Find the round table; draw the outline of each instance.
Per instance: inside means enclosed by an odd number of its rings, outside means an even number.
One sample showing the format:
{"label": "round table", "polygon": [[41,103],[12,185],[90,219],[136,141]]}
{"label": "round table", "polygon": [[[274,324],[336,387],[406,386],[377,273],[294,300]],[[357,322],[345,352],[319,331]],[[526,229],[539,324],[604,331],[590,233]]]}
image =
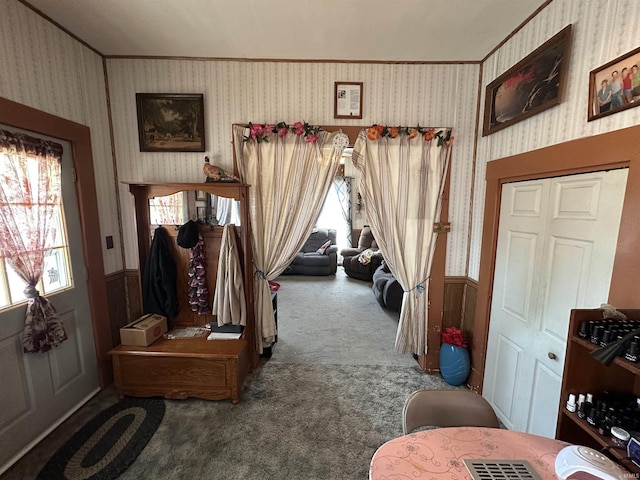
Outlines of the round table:
{"label": "round table", "polygon": [[494,428],[466,427],[454,427],[420,431],[390,440],[381,446],[375,453],[371,461],[369,475],[370,480],[429,479],[463,480],[472,478],[463,459],[506,460],[526,460],[542,479],[557,480],[555,472],[555,459],[558,452],[569,444],[565,442],[526,433]]}

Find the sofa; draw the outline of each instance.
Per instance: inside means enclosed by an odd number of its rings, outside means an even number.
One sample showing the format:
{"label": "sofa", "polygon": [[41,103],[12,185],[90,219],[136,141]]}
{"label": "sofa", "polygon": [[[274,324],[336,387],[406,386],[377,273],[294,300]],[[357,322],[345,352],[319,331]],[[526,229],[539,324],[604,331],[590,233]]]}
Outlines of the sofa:
{"label": "sofa", "polygon": [[365,225],[361,231],[357,248],[345,248],[340,252],[343,257],[343,266],[346,274],[350,277],[361,280],[371,282],[375,271],[380,265],[383,258],[369,226]]}
{"label": "sofa", "polygon": [[[319,276],[334,275],[337,270],[337,262],[336,229],[317,228],[313,231],[291,263],[282,274],[294,274]],[[331,242],[326,248],[321,249],[327,242]]]}
{"label": "sofa", "polygon": [[376,270],[373,275],[373,282],[372,289],[375,297],[379,304],[384,308],[397,312],[401,310],[404,291],[401,285],[395,278],[384,261]]}

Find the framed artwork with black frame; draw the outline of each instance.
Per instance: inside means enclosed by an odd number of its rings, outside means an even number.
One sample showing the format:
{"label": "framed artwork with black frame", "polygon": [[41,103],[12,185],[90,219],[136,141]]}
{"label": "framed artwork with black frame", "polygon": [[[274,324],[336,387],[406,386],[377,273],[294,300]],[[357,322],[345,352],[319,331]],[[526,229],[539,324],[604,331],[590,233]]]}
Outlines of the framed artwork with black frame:
{"label": "framed artwork with black frame", "polygon": [[589,102],[588,121],[590,121],[631,108],[640,106],[640,47],[639,47],[591,71],[589,77]]}
{"label": "framed artwork with black frame", "polygon": [[569,60],[569,54],[571,31],[571,24],[486,86],[484,118],[482,137],[489,135],[559,104],[562,98]]}
{"label": "framed artwork with black frame", "polygon": [[203,94],[170,94],[148,93],[136,93],[137,114],[140,152],[204,152],[205,150]]}

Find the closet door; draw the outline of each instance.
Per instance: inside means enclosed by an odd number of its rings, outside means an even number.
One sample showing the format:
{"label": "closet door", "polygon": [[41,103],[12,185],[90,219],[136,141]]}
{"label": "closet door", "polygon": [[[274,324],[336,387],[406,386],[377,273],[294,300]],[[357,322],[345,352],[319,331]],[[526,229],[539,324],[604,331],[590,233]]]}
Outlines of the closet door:
{"label": "closet door", "polygon": [[607,301],[627,176],[627,169],[513,183],[503,185],[483,395],[492,403],[500,420],[510,429],[554,437],[558,409],[569,315],[572,308],[596,308]]}

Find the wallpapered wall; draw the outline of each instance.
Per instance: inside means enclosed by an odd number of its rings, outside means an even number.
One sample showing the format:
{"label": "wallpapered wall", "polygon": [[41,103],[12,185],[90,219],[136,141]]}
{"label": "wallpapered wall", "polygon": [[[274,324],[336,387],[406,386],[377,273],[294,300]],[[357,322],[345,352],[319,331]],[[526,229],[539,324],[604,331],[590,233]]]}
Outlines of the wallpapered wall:
{"label": "wallpapered wall", "polygon": [[486,162],[547,146],[640,124],[640,108],[634,108],[587,123],[587,112],[590,71],[640,46],[640,3],[636,0],[555,0],[503,46],[483,63],[481,105],[484,105],[484,92],[486,85],[553,36],[568,24],[572,24],[572,41],[569,67],[564,99],[561,104],[486,137],[479,136],[473,202],[473,215],[469,264],[469,277],[478,279],[480,257],[485,188]]}
{"label": "wallpapered wall", "polygon": [[[323,63],[108,59],[107,66],[116,145],[117,167],[119,178],[124,181],[203,181],[202,166],[204,154],[139,152],[135,92],[184,93],[204,93],[206,152],[217,165],[232,168],[231,124],[236,123],[285,121],[289,123],[301,120],[314,124],[370,125],[374,123],[454,127],[455,145],[453,157],[450,208],[452,232],[449,236],[447,270],[449,275],[465,275],[468,243],[469,210],[473,165],[473,150],[479,65],[398,65]],[[334,81],[363,81],[363,120],[345,120],[333,119]],[[123,224],[127,268],[137,268],[136,240],[133,222],[133,204],[126,186],[120,188],[123,213]]]}
{"label": "wallpapered wall", "polygon": [[[106,60],[112,108],[118,179],[127,181],[156,180],[201,181],[202,154],[140,153],[138,145],[135,100],[135,92],[204,93],[205,102],[206,151],[218,165],[231,167],[231,123],[304,120],[317,124],[415,124],[454,127],[455,143],[453,155],[450,206],[452,231],[449,235],[446,275],[467,275],[477,280],[480,258],[486,162],[556,143],[640,124],[640,107],[590,122],[586,122],[589,71],[639,46],[640,3],[635,0],[609,0],[604,8],[601,0],[555,0],[485,62],[482,69],[482,104],[486,85],[568,24],[573,23],[573,37],[566,94],[562,104],[487,137],[478,136],[476,170],[473,176],[473,158],[479,66],[475,65],[393,65],[330,63],[302,63],[113,59]],[[1,0],[0,31],[0,96],[90,126],[102,238],[112,234],[116,248],[103,251],[106,274],[138,266],[132,202],[126,186],[115,186],[102,58],[17,1]],[[364,81],[363,120],[348,121],[333,120],[333,81]],[[121,255],[116,195],[123,203],[122,216],[126,262]]]}
{"label": "wallpapered wall", "polygon": [[102,237],[112,234],[115,248],[106,250],[103,240],[103,255],[106,274],[123,269],[116,201],[116,194],[109,128],[102,58],[20,3],[14,0],[0,0],[0,96],[90,127],[91,131],[92,151],[96,180],[96,188]]}

